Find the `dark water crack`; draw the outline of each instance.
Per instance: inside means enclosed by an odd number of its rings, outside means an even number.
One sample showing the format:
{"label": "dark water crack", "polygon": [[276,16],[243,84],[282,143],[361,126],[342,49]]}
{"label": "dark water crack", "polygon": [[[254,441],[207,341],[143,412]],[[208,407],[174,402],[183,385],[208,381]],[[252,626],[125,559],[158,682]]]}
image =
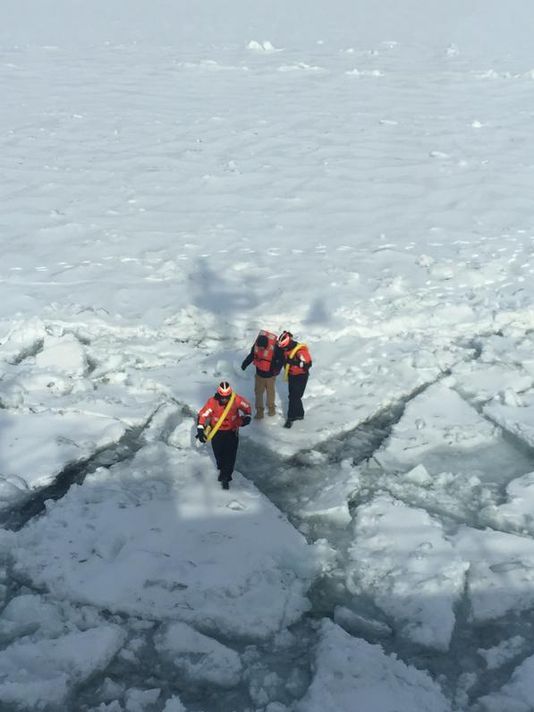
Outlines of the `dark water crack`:
{"label": "dark water crack", "polygon": [[13,531],[19,530],[33,518],[46,511],[46,500],[60,500],[74,484],[82,484],[87,476],[101,467],[107,468],[122,462],[126,462],[133,459],[135,455],[146,443],[143,436],[149,429],[155,417],[163,406],[159,405],[144,424],[128,428],[120,439],[111,445],[100,448],[89,456],[67,465],[54,479],[50,485],[35,490],[22,497],[17,504],[11,508],[0,513],[0,526]]}

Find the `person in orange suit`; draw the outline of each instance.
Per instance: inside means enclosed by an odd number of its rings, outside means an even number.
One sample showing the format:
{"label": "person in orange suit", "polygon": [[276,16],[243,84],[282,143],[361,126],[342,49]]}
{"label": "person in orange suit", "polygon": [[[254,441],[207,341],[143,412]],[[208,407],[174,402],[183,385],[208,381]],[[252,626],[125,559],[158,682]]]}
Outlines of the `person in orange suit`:
{"label": "person in orange suit", "polygon": [[255,419],[262,419],[264,415],[264,392],[267,400],[268,415],[273,417],[276,413],[275,402],[275,384],[276,376],[280,372],[283,362],[283,355],[277,343],[276,335],[265,330],[261,330],[251,348],[250,352],[241,364],[241,369],[245,370],[252,362],[256,368],[255,379],[255,402],[256,410]]}
{"label": "person in orange suit", "polygon": [[[248,425],[251,421],[251,406],[247,400],[233,391],[228,381],[221,381],[214,395],[206,402],[197,414],[197,431],[196,438],[203,444],[210,438],[219,474],[218,479],[224,490],[229,489],[229,483],[232,479],[237,453],[239,441],[239,428]],[[210,430],[216,430],[215,434],[210,436]]]}
{"label": "person in orange suit", "polygon": [[302,402],[302,398],[308,381],[309,371],[312,366],[312,361],[311,356],[306,344],[296,342],[293,338],[292,332],[287,331],[283,331],[280,335],[277,342],[279,347],[283,352],[284,360],[284,372],[288,382],[288,393],[289,397],[287,418],[284,424],[284,428],[291,428],[294,421],[300,420],[304,420],[304,410]]}

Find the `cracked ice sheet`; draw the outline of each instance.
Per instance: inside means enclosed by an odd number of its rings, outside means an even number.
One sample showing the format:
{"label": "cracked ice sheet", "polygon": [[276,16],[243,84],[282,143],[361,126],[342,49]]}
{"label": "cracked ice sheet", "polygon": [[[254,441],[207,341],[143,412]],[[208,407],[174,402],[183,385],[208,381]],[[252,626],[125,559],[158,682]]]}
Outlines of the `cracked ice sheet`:
{"label": "cracked ice sheet", "polygon": [[504,403],[492,402],[484,407],[484,412],[504,429],[519,438],[530,447],[534,446],[534,392],[530,391],[528,393],[520,394],[512,398],[509,394]]}
{"label": "cracked ice sheet", "polygon": [[528,466],[513,447],[503,439],[499,428],[481,416],[453,390],[447,386],[454,381],[449,380],[434,385],[409,402],[401,419],[393,428],[390,436],[382,448],[373,455],[384,469],[406,471],[421,463],[432,475],[447,472],[464,472],[477,475],[481,480],[494,479],[507,479],[528,470]]}
{"label": "cracked ice sheet", "polygon": [[485,403],[495,397],[513,398],[515,394],[520,393],[532,387],[533,383],[532,375],[524,371],[513,364],[505,363],[490,364],[480,361],[461,364],[455,368],[453,378],[456,389],[470,401],[478,403]]}
{"label": "cracked ice sheet", "polygon": [[85,378],[73,383],[64,378],[19,367],[14,376],[12,366],[4,378],[1,397],[5,406],[10,409],[29,410],[42,413],[55,413],[69,411],[80,415],[112,418],[121,421],[128,427],[132,427],[144,425],[161,402],[161,396],[136,387],[133,383],[95,383]]}
{"label": "cracked ice sheet", "polygon": [[0,639],[5,647],[0,653],[0,703],[13,704],[25,710],[40,710],[51,705],[53,709],[64,709],[67,697],[72,691],[96,672],[105,669],[126,640],[126,633],[120,626],[107,622],[90,608],[76,608],[66,603],[51,602],[44,596],[25,594],[13,598],[0,615]]}
{"label": "cracked ice sheet", "polygon": [[532,608],[534,593],[534,540],[516,535],[487,529],[483,530],[474,529],[464,526],[452,539],[457,555],[470,564],[467,576],[467,589],[471,607],[471,615],[475,622],[482,622],[498,619],[510,613]]}
{"label": "cracked ice sheet", "polygon": [[[395,498],[407,502],[412,506],[422,508],[442,516],[447,516],[457,520],[470,521],[479,516],[480,509],[493,505],[495,496],[491,488],[483,485],[476,475],[467,475],[463,472],[457,473],[444,472],[437,474],[430,474],[423,465],[418,465],[408,472],[398,473],[384,472],[373,467],[367,471],[364,463],[363,467],[355,468],[354,485],[352,492],[353,501],[364,496],[370,481],[375,489],[389,494]],[[358,478],[358,472],[365,476]]]}
{"label": "cracked ice sheet", "polygon": [[510,370],[515,370],[517,376],[534,376],[534,339],[531,332],[531,327],[522,326],[518,323],[502,327],[502,334],[494,334],[488,337],[479,339],[482,347],[478,364],[483,365],[491,365],[500,366],[514,380]]}
{"label": "cracked ice sheet", "polygon": [[481,522],[500,530],[517,532],[517,533],[534,535],[534,471],[514,480],[507,485],[506,490],[507,502],[499,505],[490,504],[481,511],[479,518]]}
{"label": "cracked ice sheet", "polygon": [[180,622],[173,622],[160,631],[154,640],[155,648],[161,659],[173,668],[173,675],[180,674],[189,683],[200,685],[216,685],[229,688],[239,684],[242,671],[242,665],[238,653],[215,640],[200,633],[187,624]]}
{"label": "cracked ice sheet", "polygon": [[52,639],[36,642],[32,642],[25,638],[13,644],[0,653],[0,701],[21,705],[26,709],[43,710],[43,704],[59,705],[65,701],[72,687],[85,681],[97,671],[105,669],[125,640],[126,634],[117,626],[108,626],[80,632],[71,633]]}
{"label": "cracked ice sheet", "polygon": [[[2,444],[0,451],[0,500],[3,506],[27,491],[50,484],[61,471],[68,465],[87,458],[97,450],[108,446],[118,441],[126,431],[124,425],[113,419],[105,417],[95,417],[74,413],[55,414],[51,413],[23,414],[0,411],[0,429]],[[28,446],[28,436],[31,432],[31,447]]]}
{"label": "cracked ice sheet", "polygon": [[323,620],[319,633],[319,643],[316,650],[313,681],[305,696],[296,707],[297,712],[346,712],[357,709],[363,711],[400,712],[450,712],[451,708],[438,685],[426,673],[406,664],[392,655],[386,655],[381,647],[351,636],[329,620]]}
{"label": "cracked ice sheet", "polygon": [[441,650],[447,650],[455,623],[454,606],[462,594],[468,563],[460,558],[444,535],[441,524],[431,518],[425,510],[413,508],[386,496],[379,496],[372,503],[358,507],[354,528],[354,543],[350,551],[352,562],[347,571],[349,588],[354,594],[364,593],[371,596],[379,607],[398,624],[401,635],[416,643]]}
{"label": "cracked ice sheet", "polygon": [[264,639],[298,619],[310,607],[305,594],[316,571],[315,553],[302,536],[290,525],[282,514],[246,480],[236,473],[230,491],[221,490],[208,454],[188,451],[181,452],[160,443],[140,450],[133,461],[107,469],[102,468],[87,477],[82,486],[72,488],[61,501],[49,504],[48,515],[32,522],[18,533],[13,553],[16,570],[60,597],[155,620],[179,620],[189,623],[206,633]]}
{"label": "cracked ice sheet", "polygon": [[[137,386],[138,379],[131,365],[139,359],[131,342],[110,344],[106,342],[110,352],[98,359],[90,352],[90,348],[70,332],[62,333],[66,325],[60,329],[57,325],[51,331],[61,332],[58,337],[47,333],[42,338],[42,348],[35,355],[31,355],[20,362],[6,364],[3,370],[0,397],[4,406],[9,408],[30,409],[34,412],[45,410],[70,410],[74,412],[109,416],[122,420],[130,426],[143,424],[157,405],[158,396]],[[164,344],[151,342],[152,349],[164,351]],[[116,351],[121,351],[119,358],[113,358]]]}

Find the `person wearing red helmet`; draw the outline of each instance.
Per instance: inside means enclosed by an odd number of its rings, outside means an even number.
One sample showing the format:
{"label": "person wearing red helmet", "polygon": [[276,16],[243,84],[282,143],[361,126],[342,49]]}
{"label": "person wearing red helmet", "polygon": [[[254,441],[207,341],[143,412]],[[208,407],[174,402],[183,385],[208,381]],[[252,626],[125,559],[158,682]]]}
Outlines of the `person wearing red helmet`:
{"label": "person wearing red helmet", "polygon": [[251,348],[250,352],[241,364],[241,369],[245,370],[252,362],[256,368],[255,379],[255,402],[256,410],[255,419],[262,419],[264,415],[264,392],[267,400],[268,415],[273,417],[276,413],[275,404],[275,380],[283,365],[283,354],[277,343],[276,335],[265,330],[261,330]]}
{"label": "person wearing red helmet", "polygon": [[229,483],[232,479],[236,459],[239,440],[238,434],[239,428],[248,425],[251,421],[251,407],[247,400],[233,391],[228,381],[221,381],[214,395],[208,400],[197,414],[197,431],[196,438],[202,443],[210,440],[219,473],[218,481],[222,484],[223,489],[229,489]]}
{"label": "person wearing red helmet", "polygon": [[283,352],[284,360],[284,376],[288,383],[288,393],[289,397],[287,418],[284,427],[291,428],[294,421],[304,419],[304,410],[302,402],[302,398],[306,387],[309,375],[309,370],[312,366],[312,361],[311,356],[306,344],[297,342],[293,338],[292,332],[287,331],[283,331],[278,338],[277,342],[279,347]]}

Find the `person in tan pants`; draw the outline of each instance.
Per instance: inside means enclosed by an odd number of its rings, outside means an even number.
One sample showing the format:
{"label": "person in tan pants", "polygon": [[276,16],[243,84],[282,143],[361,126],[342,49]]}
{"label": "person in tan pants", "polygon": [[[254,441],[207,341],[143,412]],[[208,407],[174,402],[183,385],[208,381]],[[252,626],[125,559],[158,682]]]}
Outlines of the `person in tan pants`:
{"label": "person in tan pants", "polygon": [[252,363],[256,366],[255,383],[255,402],[256,410],[255,419],[262,419],[264,415],[264,394],[266,394],[268,415],[273,417],[276,413],[275,398],[275,384],[276,376],[280,371],[283,361],[283,351],[278,347],[276,334],[261,329],[248,355],[240,365],[243,371]]}

